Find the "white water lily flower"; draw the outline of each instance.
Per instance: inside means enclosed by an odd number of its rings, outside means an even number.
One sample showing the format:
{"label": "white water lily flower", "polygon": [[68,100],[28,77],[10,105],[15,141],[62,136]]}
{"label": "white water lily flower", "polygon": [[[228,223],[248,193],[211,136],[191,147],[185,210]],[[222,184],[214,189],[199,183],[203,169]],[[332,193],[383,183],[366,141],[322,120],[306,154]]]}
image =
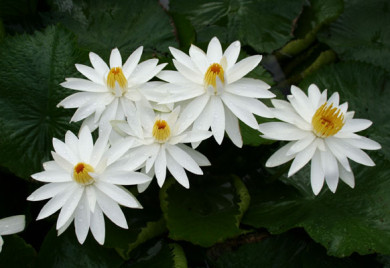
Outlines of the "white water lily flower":
{"label": "white water lily flower", "polygon": [[61,85],[66,88],[82,91],[71,95],[61,101],[58,105],[67,108],[77,108],[77,109],[71,120],[76,122],[85,119],[83,124],[88,126],[92,131],[98,127],[103,127],[109,124],[109,120],[123,120],[125,116],[133,118],[135,122],[145,106],[149,108],[150,104],[148,101],[157,101],[161,98],[154,89],[163,82],[147,82],[163,69],[166,64],[162,64],[158,65],[158,59],[151,59],[138,64],[142,55],[143,47],[141,46],[132,53],[123,65],[122,60],[119,50],[116,48],[112,50],[110,57],[110,67],[97,55],[91,52],[89,56],[93,68],[80,64],[76,64],[77,70],[89,79],[72,78],[68,78]]}
{"label": "white water lily flower", "polygon": [[308,87],[308,97],[302,90],[295,86],[291,86],[291,95],[287,96],[289,102],[281,100],[272,100],[274,107],[273,112],[275,117],[283,122],[273,122],[260,124],[260,131],[264,134],[263,137],[268,139],[290,141],[271,156],[266,163],[267,168],[280,165],[294,159],[287,176],[292,176],[311,160],[311,185],[315,196],[319,193],[323,186],[325,180],[330,190],[335,193],[338,184],[339,178],[352,188],[355,184],[354,176],[349,163],[348,158],[358,163],[368,166],[375,166],[374,161],[361,149],[370,150],[377,150],[381,148],[380,144],[368,138],[355,134],[369,127],[373,123],[365,119],[353,119],[354,112],[347,112],[348,103],[339,104],[339,94],[336,92],[327,100],[327,89],[321,93],[317,86],[313,84]]}
{"label": "white water lily flower", "polygon": [[[170,114],[163,114],[155,116],[154,111],[142,115],[146,118],[142,120],[149,123],[144,126],[144,130],[142,136],[137,136],[133,130],[130,122],[118,123],[114,129],[118,130],[123,135],[127,135],[131,137],[137,137],[138,143],[129,151],[128,155],[132,162],[136,161],[144,168],[145,172],[151,176],[156,175],[158,185],[162,187],[166,177],[167,168],[174,178],[185,188],[189,188],[189,182],[185,169],[195,174],[202,175],[203,173],[200,166],[206,166],[211,165],[209,161],[204,155],[193,149],[183,144],[184,143],[199,142],[210,137],[212,132],[199,130],[187,131],[182,126],[183,118],[179,117],[180,107],[176,107]],[[138,186],[140,192],[144,191],[148,186],[150,182]],[[116,145],[120,146],[121,141]]]}
{"label": "white water lily flower", "polygon": [[4,242],[1,236],[4,235],[14,234],[23,231],[25,227],[25,216],[23,215],[16,215],[18,216],[13,216],[4,218],[0,220],[0,252],[2,251],[2,247],[4,243]]}
{"label": "white water lily flower", "polygon": [[54,160],[43,164],[45,171],[31,175],[36,181],[49,182],[32,193],[27,199],[31,201],[38,201],[51,198],[42,209],[38,215],[37,220],[45,218],[61,209],[56,226],[59,236],[74,221],[77,239],[82,244],[85,240],[90,229],[97,242],[103,245],[105,238],[105,227],[103,213],[117,225],[123,228],[128,228],[125,217],[119,205],[134,208],[143,208],[132,194],[120,185],[134,185],[147,182],[152,179],[141,173],[133,171],[135,167],[128,164],[128,161],[123,161],[120,157],[131,147],[131,142],[122,143],[120,147],[108,146],[108,134],[99,137],[94,145],[91,133],[88,127],[83,127],[80,131],[78,139],[72,132],[68,131],[65,136],[65,143],[55,138],[53,140],[54,151],[52,155]]}
{"label": "white water lily flower", "polygon": [[188,118],[182,128],[186,128],[193,123],[193,129],[206,130],[210,128],[216,141],[221,144],[224,137],[225,130],[232,141],[237,147],[242,147],[243,143],[239,127],[238,119],[254,129],[258,129],[258,124],[253,114],[269,118],[273,117],[268,107],[256,98],[272,98],[276,96],[268,90],[270,86],[261,80],[243,77],[252,70],[260,63],[262,56],[258,55],[250,56],[236,63],[240,50],[240,41],[235,41],[223,52],[219,41],[215,36],[210,42],[206,53],[196,46],[192,45],[189,51],[189,56],[174,48],[170,47],[170,51],[174,57],[173,62],[178,71],[163,71],[156,76],[170,83],[162,86],[161,90],[167,92],[168,96],[160,103],[181,101],[192,99],[182,111],[182,117]]}

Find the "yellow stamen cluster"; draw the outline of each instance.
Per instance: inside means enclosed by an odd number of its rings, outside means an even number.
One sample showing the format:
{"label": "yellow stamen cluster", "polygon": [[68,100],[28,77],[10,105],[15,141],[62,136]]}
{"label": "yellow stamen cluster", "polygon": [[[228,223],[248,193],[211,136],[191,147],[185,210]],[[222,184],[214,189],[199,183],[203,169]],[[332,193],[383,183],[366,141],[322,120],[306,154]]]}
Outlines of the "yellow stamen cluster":
{"label": "yellow stamen cluster", "polygon": [[115,89],[115,87],[116,81],[121,89],[125,89],[127,86],[127,80],[124,75],[121,67],[115,67],[113,69],[112,67],[107,77],[107,84],[111,89]]}
{"label": "yellow stamen cluster", "polygon": [[88,164],[81,162],[74,167],[73,175],[73,179],[78,183],[82,185],[88,185],[94,182],[94,179],[87,173],[90,172],[94,172],[94,168]]}
{"label": "yellow stamen cluster", "polygon": [[204,82],[206,87],[210,85],[212,85],[215,89],[216,87],[216,77],[218,76],[223,84],[224,82],[224,72],[223,68],[220,64],[216,63],[214,63],[210,65],[205,74],[204,78]]}
{"label": "yellow stamen cluster", "polygon": [[159,142],[165,142],[170,136],[170,128],[168,124],[165,120],[156,120],[156,121],[153,127],[153,131],[152,133],[154,138]]}
{"label": "yellow stamen cluster", "polygon": [[316,135],[323,138],[335,135],[339,131],[341,130],[344,124],[344,115],[337,107],[333,107],[332,108],[333,104],[327,105],[327,101],[323,105],[318,108],[314,115],[312,119],[312,123],[313,129]]}

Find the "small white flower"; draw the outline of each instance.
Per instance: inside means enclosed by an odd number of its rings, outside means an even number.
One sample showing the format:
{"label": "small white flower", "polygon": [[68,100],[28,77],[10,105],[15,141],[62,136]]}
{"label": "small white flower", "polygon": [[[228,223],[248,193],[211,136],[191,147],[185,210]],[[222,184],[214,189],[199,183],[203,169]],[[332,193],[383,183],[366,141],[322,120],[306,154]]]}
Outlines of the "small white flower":
{"label": "small white flower", "polygon": [[171,84],[161,86],[161,90],[167,92],[168,96],[161,103],[175,102],[192,99],[183,109],[182,116],[186,118],[184,129],[193,123],[193,129],[207,130],[211,127],[213,135],[217,142],[221,145],[225,130],[232,141],[236,146],[241,147],[243,143],[239,127],[238,119],[254,129],[258,129],[258,124],[253,114],[269,118],[273,115],[264,104],[255,98],[271,98],[276,96],[268,90],[270,86],[261,80],[242,77],[253,70],[260,62],[263,56],[257,55],[248,57],[236,63],[240,50],[240,41],[235,41],[223,53],[221,45],[218,39],[214,36],[208,45],[207,54],[193,44],[189,51],[189,56],[175,48],[169,47],[174,58],[173,63],[178,71],[163,71],[157,76]]}
{"label": "small white flower", "polygon": [[13,216],[4,218],[0,220],[0,252],[2,251],[2,247],[4,243],[4,242],[1,236],[4,235],[14,234],[23,231],[25,227],[25,216],[23,215],[16,215],[18,216]]}
{"label": "small white flower", "polygon": [[[179,117],[180,107],[176,107],[170,114],[163,114],[155,116],[153,111],[143,115],[143,122],[148,122],[144,127],[142,136],[137,135],[132,129],[131,122],[118,123],[114,129],[119,130],[124,135],[128,135],[130,138],[137,137],[138,141],[128,153],[131,162],[138,162],[140,166],[144,165],[144,171],[151,176],[156,175],[158,185],[162,187],[166,177],[166,170],[167,168],[174,178],[185,188],[189,188],[189,182],[185,169],[195,174],[202,175],[203,173],[200,166],[206,166],[211,165],[209,161],[204,155],[182,143],[199,142],[210,137],[212,132],[199,130],[187,131],[182,126],[183,118]],[[140,192],[144,191],[148,186],[150,182],[138,186]],[[127,142],[128,138],[121,141]],[[120,146],[120,142],[116,145]]]}
{"label": "small white flower", "polygon": [[379,143],[354,133],[368,128],[373,122],[365,119],[353,119],[354,112],[347,112],[348,106],[347,102],[339,105],[339,94],[336,92],[327,100],[327,89],[321,93],[317,86],[313,84],[308,88],[308,97],[299,87],[291,86],[291,93],[288,97],[289,102],[281,100],[272,100],[274,107],[273,112],[275,117],[283,122],[275,122],[260,124],[260,130],[265,138],[277,140],[291,141],[276,152],[267,160],[266,167],[272,167],[280,165],[294,159],[287,176],[292,176],[311,160],[311,185],[315,196],[319,193],[323,186],[325,180],[330,190],[335,193],[338,184],[339,178],[353,188],[355,184],[353,173],[349,164],[348,158],[358,163],[368,166],[376,165],[362,149],[371,150],[377,150],[381,148]]}
{"label": "small white flower", "polygon": [[66,88],[82,91],[71,95],[61,101],[58,105],[67,108],[77,108],[77,109],[71,120],[76,122],[85,119],[83,124],[88,126],[92,131],[98,127],[103,127],[109,124],[109,120],[123,120],[125,116],[135,118],[141,113],[144,106],[150,107],[149,101],[158,101],[160,97],[154,89],[157,86],[162,84],[162,82],[147,82],[163,69],[166,64],[162,64],[158,65],[158,59],[151,59],[138,64],[142,55],[143,47],[141,46],[130,55],[126,62],[122,66],[122,59],[119,50],[116,48],[112,50],[110,57],[110,68],[97,54],[90,52],[89,57],[93,68],[80,64],[76,64],[77,70],[90,80],[75,78],[68,78],[61,85]]}
{"label": "small white flower", "polygon": [[133,172],[134,167],[119,158],[130,148],[132,142],[122,143],[120,147],[108,147],[108,133],[99,137],[94,145],[90,130],[84,126],[80,131],[78,139],[72,132],[68,131],[65,136],[65,143],[57,139],[53,139],[54,152],[52,154],[54,160],[43,164],[45,171],[31,175],[36,180],[50,183],[41,187],[31,194],[27,199],[31,201],[37,201],[51,198],[42,209],[36,220],[46,218],[61,208],[56,227],[59,235],[74,221],[76,234],[81,245],[85,240],[90,228],[94,237],[101,245],[105,241],[105,229],[103,213],[117,225],[123,228],[128,228],[125,217],[118,204],[132,208],[143,208],[130,192],[120,185],[133,185],[148,182],[151,178],[139,172]]}

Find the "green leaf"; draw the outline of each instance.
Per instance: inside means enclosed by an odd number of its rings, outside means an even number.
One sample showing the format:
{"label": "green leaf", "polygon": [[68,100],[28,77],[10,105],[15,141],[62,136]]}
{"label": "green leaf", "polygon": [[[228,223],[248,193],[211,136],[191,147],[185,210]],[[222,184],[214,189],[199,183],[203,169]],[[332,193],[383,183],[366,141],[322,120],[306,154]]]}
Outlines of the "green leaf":
{"label": "green leaf", "polygon": [[277,53],[283,55],[290,57],[294,56],[300,53],[306,49],[315,41],[317,32],[324,26],[335,20],[343,11],[343,0],[312,0],[304,7],[303,11],[298,20],[297,28],[294,33],[298,39],[293,40],[290,42]]}
{"label": "green leaf", "polygon": [[185,240],[197,245],[207,247],[231,237],[241,234],[242,232],[239,228],[239,224],[242,216],[248,206],[250,199],[245,186],[237,177],[231,177],[225,178],[217,177],[203,176],[192,180],[190,189],[185,189],[172,179],[167,181],[164,185],[160,193],[161,207],[163,211],[169,232],[169,237],[175,240]]}
{"label": "green leaf", "polygon": [[169,244],[162,240],[158,240],[157,242],[149,243],[147,245],[143,245],[141,249],[139,250],[137,255],[135,255],[133,259],[126,263],[123,267],[136,268],[144,268],[142,267],[155,268],[167,267],[178,268],[187,268],[187,262],[186,257],[182,248],[179,244],[173,243],[169,243]]}
{"label": "green leaf", "polygon": [[37,254],[32,246],[28,244],[21,238],[17,235],[10,235],[6,236],[3,236],[4,242],[3,248],[0,254],[0,267],[34,267],[34,263],[36,259]]}
{"label": "green leaf", "polygon": [[58,237],[54,228],[51,229],[45,238],[40,250],[37,263],[37,267],[89,267],[93,268],[102,267],[120,267],[123,261],[117,253],[112,249],[108,249],[101,246],[92,238],[91,233],[83,245],[80,245],[76,238],[75,232],[73,226],[70,226],[65,232]]}
{"label": "green leaf", "polygon": [[164,53],[168,53],[168,47],[177,45],[174,33],[169,17],[157,1],[151,0],[138,1],[136,0],[117,0],[109,2],[102,0],[97,1],[87,0],[72,2],[72,5],[66,5],[60,1],[56,2],[56,7],[55,20],[60,22],[77,35],[79,40],[80,45],[103,56],[108,56],[113,48],[118,47],[123,55],[129,55],[140,46],[144,46],[144,52],[149,58],[155,56],[160,56]]}
{"label": "green leaf", "polygon": [[37,31],[33,36],[23,35],[5,39],[0,45],[0,106],[0,159],[0,164],[18,176],[27,178],[33,173],[42,169],[42,163],[50,158],[50,150],[52,146],[52,138],[57,137],[62,139],[68,129],[76,131],[78,125],[68,124],[74,111],[56,108],[57,104],[70,93],[59,85],[67,77],[75,76],[74,63],[83,61],[85,55],[77,50],[74,36],[67,31],[59,27],[49,27],[42,33]]}
{"label": "green leaf", "polygon": [[[251,234],[241,239],[247,239],[243,245],[238,244],[233,249],[229,248],[222,253],[216,260],[211,259],[212,263],[212,267],[234,268],[259,267],[295,267],[299,268],[306,267],[328,268],[329,267],[366,267],[367,263],[361,262],[365,260],[361,257],[357,260],[346,258],[342,259],[328,256],[325,249],[321,246],[308,239],[300,233],[295,233],[291,232],[276,236],[265,237],[261,234]],[[373,265],[375,263],[371,260],[369,264]]]}
{"label": "green leaf", "polygon": [[383,150],[368,153],[375,156],[376,167],[367,167],[351,162],[355,176],[356,186],[353,190],[340,181],[336,194],[332,194],[325,185],[317,198],[312,192],[310,185],[310,173],[309,165],[291,178],[284,178],[283,182],[292,185],[288,186],[279,182],[268,184],[253,180],[247,185],[252,199],[251,205],[244,217],[243,223],[257,227],[266,227],[271,233],[280,233],[295,227],[303,227],[313,239],[326,247],[329,254],[341,257],[357,252],[362,255],[377,252],[385,254],[390,254],[390,198],[389,194],[390,190],[389,150],[388,136],[389,124],[387,119],[389,112],[387,112],[390,87],[385,71],[363,63],[349,62],[326,66],[313,75],[309,77],[300,85],[305,91],[310,83],[314,82],[322,89],[327,88],[330,92],[339,91],[341,102],[348,101],[349,110],[356,110],[355,118],[367,118],[374,122],[372,126],[362,134],[366,135],[382,144]]}
{"label": "green leaf", "polygon": [[180,13],[186,15],[192,23],[197,33],[198,42],[208,42],[213,36],[217,36],[222,42],[226,43],[239,40],[245,45],[249,45],[254,48],[257,52],[263,53],[264,52],[269,53],[281,47],[293,37],[292,33],[294,21],[299,15],[302,9],[303,1],[299,0],[287,1],[282,0],[270,1],[250,1],[238,0],[234,1],[218,0],[214,1],[198,0],[194,1],[176,0],[171,0],[170,5],[172,12]]}
{"label": "green leaf", "polygon": [[334,22],[330,25],[329,29],[325,30],[318,36],[320,40],[328,45],[344,60],[355,60],[370,63],[390,71],[390,42],[390,15],[389,2],[385,0],[366,1],[362,0],[345,1],[344,13]]}

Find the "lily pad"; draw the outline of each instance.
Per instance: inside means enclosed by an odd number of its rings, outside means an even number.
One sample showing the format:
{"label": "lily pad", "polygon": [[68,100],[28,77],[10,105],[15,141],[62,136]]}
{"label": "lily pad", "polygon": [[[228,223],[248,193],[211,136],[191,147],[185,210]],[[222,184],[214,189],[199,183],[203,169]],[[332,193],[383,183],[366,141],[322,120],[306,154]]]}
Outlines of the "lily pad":
{"label": "lily pad", "polygon": [[67,77],[75,76],[74,62],[82,62],[86,55],[77,49],[75,37],[71,33],[60,27],[49,27],[43,32],[37,32],[33,35],[22,35],[5,39],[0,45],[0,104],[0,137],[0,164],[8,169],[19,177],[27,178],[33,173],[42,169],[42,163],[50,158],[53,137],[62,138],[67,130],[77,131],[77,125],[69,123],[73,111],[56,108],[57,104],[70,93],[59,85]]}
{"label": "lily pad", "polygon": [[208,42],[213,36],[217,36],[223,42],[227,43],[237,40],[241,40],[242,44],[252,46],[257,52],[264,53],[269,53],[281,47],[293,37],[294,20],[298,17],[302,9],[303,1],[299,0],[285,1],[281,0],[271,1],[254,1],[240,0],[232,1],[218,0],[214,1],[200,0],[193,1],[177,0],[171,0],[170,7],[172,12],[181,13],[188,17],[192,23],[197,33],[198,42]]}
{"label": "lily pad", "polygon": [[169,232],[169,238],[176,240],[185,240],[197,245],[207,247],[231,237],[241,234],[243,231],[239,229],[239,224],[242,216],[248,207],[250,198],[244,184],[236,177],[223,178],[219,177],[202,176],[202,177],[192,179],[190,189],[185,189],[173,180],[166,182],[160,193],[161,206]]}
{"label": "lily pad", "polygon": [[383,68],[390,72],[390,26],[390,11],[389,2],[386,0],[367,1],[363,0],[353,0],[351,1],[345,1],[343,14],[334,22],[330,25],[328,29],[324,29],[318,36],[320,40],[328,45],[344,60],[352,60],[366,62]]}
{"label": "lily pad", "polygon": [[81,46],[100,55],[107,56],[113,48],[118,47],[122,53],[126,57],[141,45],[144,46],[144,51],[149,58],[153,56],[160,56],[164,53],[169,53],[168,47],[176,45],[174,30],[171,24],[169,17],[157,1],[149,0],[142,1],[132,0],[117,0],[108,2],[103,0],[95,1],[84,0],[82,1],[71,1],[67,2],[57,1],[54,7],[57,11],[53,17],[55,18],[53,22],[59,22],[72,31],[77,35]]}

